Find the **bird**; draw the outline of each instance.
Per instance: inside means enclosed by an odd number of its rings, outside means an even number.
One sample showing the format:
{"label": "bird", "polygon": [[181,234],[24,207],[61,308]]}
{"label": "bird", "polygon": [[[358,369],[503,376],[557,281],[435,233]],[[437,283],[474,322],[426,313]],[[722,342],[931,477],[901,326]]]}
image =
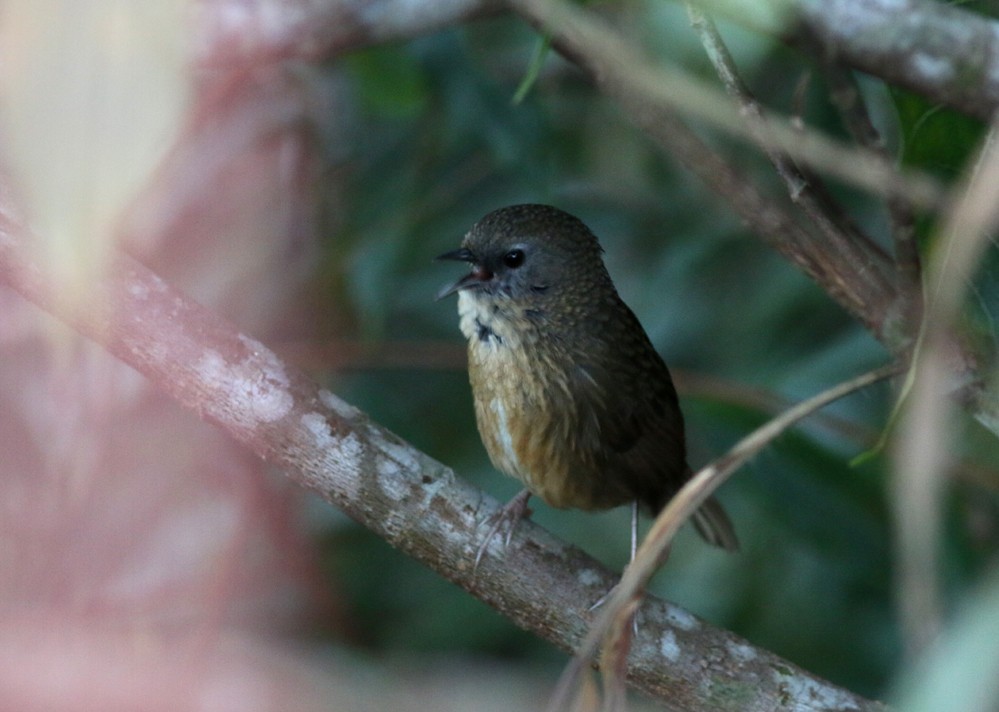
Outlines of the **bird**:
{"label": "bird", "polygon": [[[531,513],[527,501],[534,495],[552,507],[593,511],[632,505],[632,554],[634,558],[639,510],[656,516],[693,473],[687,462],[684,422],[671,374],[632,310],[621,299],[603,261],[603,250],[596,235],[578,218],[550,205],[524,204],[495,209],[473,225],[457,248],[436,258],[467,263],[471,271],[439,291],[438,300],[458,293],[459,328],[467,340],[468,370],[478,430],[490,460],[498,470],[521,481],[525,488],[499,511],[475,558],[476,568],[491,539],[505,525],[507,545],[518,522]],[[691,517],[696,530],[709,543],[733,552],[739,545],[732,523],[719,502],[709,497]]]}

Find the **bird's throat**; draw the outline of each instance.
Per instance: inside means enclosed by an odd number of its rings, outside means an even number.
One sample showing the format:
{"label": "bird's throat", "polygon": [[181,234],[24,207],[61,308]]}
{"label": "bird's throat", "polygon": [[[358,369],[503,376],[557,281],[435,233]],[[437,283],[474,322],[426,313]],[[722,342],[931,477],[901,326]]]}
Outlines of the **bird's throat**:
{"label": "bird's throat", "polygon": [[505,336],[509,331],[503,311],[495,299],[475,292],[471,290],[466,290],[459,293],[458,308],[460,319],[460,328],[465,337],[471,342],[477,342],[482,346],[498,348],[504,346]]}

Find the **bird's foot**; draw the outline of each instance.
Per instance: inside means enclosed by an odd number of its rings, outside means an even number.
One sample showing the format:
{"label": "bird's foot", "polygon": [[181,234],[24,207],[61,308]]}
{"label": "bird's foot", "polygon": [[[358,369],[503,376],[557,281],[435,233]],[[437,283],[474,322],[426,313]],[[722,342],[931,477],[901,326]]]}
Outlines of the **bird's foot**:
{"label": "bird's foot", "polygon": [[588,612],[592,612],[604,605],[611,596],[616,589],[616,585],[608,590],[596,601],[588,608]]}
{"label": "bird's foot", "polygon": [[[620,584],[620,581],[605,593],[595,602],[589,607],[588,612],[592,612],[604,605],[613,595]],[[637,610],[631,614],[631,624],[632,634],[637,635],[638,631]]]}
{"label": "bird's foot", "polygon": [[525,489],[520,492],[495,513],[487,519],[491,526],[476,552],[473,569],[473,577],[493,537],[503,529],[507,529],[503,538],[503,547],[509,545],[513,534],[520,521],[530,515],[531,511],[527,504],[531,494],[529,490]]}

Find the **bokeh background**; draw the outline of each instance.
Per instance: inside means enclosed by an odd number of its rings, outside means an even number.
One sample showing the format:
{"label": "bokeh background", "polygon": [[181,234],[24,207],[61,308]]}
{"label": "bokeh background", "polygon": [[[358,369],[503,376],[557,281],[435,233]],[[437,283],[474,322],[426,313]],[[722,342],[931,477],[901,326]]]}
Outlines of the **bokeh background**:
{"label": "bokeh background", "polygon": [[[741,225],[728,207],[640,132],[572,66],[550,53],[523,101],[512,100],[540,43],[536,33],[515,17],[496,15],[417,38],[350,51],[333,60],[197,76],[194,117],[176,120],[176,136],[201,136],[181,150],[162,140],[152,187],[131,203],[124,247],[402,437],[502,500],[519,488],[492,469],[477,436],[454,300],[434,301],[435,294],[460,268],[432,258],[455,247],[477,218],[500,206],[523,202],[552,203],[580,217],[601,238],[611,276],[675,374],[686,418],[693,465],[703,464],[787,405],[889,360],[886,350],[818,287]],[[42,710],[32,683],[53,666],[77,671],[64,679],[87,685],[113,668],[133,680],[147,660],[173,681],[135,689],[149,707],[162,695],[164,709],[179,709],[177,675],[212,683],[189,707],[245,696],[250,708],[278,709],[289,694],[302,709],[526,708],[543,699],[567,658],[332,509],[300,492],[122,366],[52,322],[14,294],[0,291],[3,358],[0,435],[4,439],[3,626],[34,653],[5,643],[7,702]],[[878,450],[858,465],[850,461],[873,447],[889,423],[898,383],[873,387],[830,407],[765,450],[720,490],[743,544],[739,554],[718,553],[685,530],[653,586],[654,592],[844,687],[870,697],[891,697],[906,669],[897,611],[888,495],[889,455]],[[958,618],[983,590],[996,562],[999,471],[995,438],[959,413],[952,446],[959,464],[948,475],[942,555],[946,614]],[[981,123],[864,76],[860,83],[884,137],[903,164],[927,170],[949,184],[961,176],[985,132]],[[722,22],[721,29],[750,85],[763,102],[822,131],[845,138],[819,71],[773,39]],[[610,11],[617,26],[665,60],[714,82],[714,76],[679,4],[632,1]],[[627,559],[629,512],[557,512],[536,502],[534,519],[618,569]],[[999,303],[994,249],[971,286],[967,322],[990,339]],[[757,151],[706,126],[697,129],[777,201],[783,190]],[[848,185],[832,186],[857,221],[889,249],[884,205]],[[179,638],[187,656],[210,653],[211,666],[184,665],[170,652]],[[931,250],[934,221],[924,218],[919,239]],[[949,661],[972,654],[955,642]],[[249,695],[248,679],[268,691]]]}
{"label": "bokeh background", "polygon": [[[345,216],[335,236],[339,267],[330,275],[331,303],[351,305],[352,333],[378,349],[391,342],[399,353],[424,342],[408,368],[364,366],[329,375],[336,391],[415,444],[502,499],[519,489],[492,469],[477,438],[465,373],[454,366],[448,345],[459,344],[454,301],[433,302],[433,295],[459,268],[429,260],[456,245],[472,223],[497,205],[546,201],[578,215],[601,238],[615,283],[676,375],[687,420],[692,461],[700,464],[720,454],[782,406],[882,363],[886,350],[807,278],[742,228],[729,209],[638,131],[572,67],[553,56],[523,104],[511,102],[538,39],[517,20],[495,19],[403,44],[369,50],[347,57],[344,90],[356,114],[340,144]],[[876,443],[896,397],[889,387],[876,387],[838,403],[755,458],[720,494],[737,524],[744,550],[733,556],[714,551],[686,531],[653,586],[657,593],[852,690],[882,696],[902,657],[893,600],[891,528],[886,501],[887,456],[882,453],[855,467],[849,462]],[[370,562],[364,572],[340,568],[374,616],[368,632],[374,645],[493,656],[561,665],[561,656],[516,630],[468,596],[362,532],[349,528],[331,534],[335,566]],[[865,80],[871,105],[906,161],[953,180],[981,136],[981,126],[959,115],[930,107],[917,97]],[[995,472],[957,479],[948,503],[947,580],[955,597],[976,579],[995,552]],[[782,46],[722,25],[749,82],[766,103],[789,111],[806,70]],[[628,512],[597,515],[554,511],[539,504],[533,518],[618,568],[628,556]],[[655,3],[636,7],[632,31],[674,61],[706,78],[714,76],[680,6]],[[813,75],[804,95],[807,123],[843,136],[820,78]],[[886,218],[878,203],[841,185],[840,193],[860,222],[886,245]],[[736,145],[731,150],[746,173],[778,195],[780,189],[755,152]],[[969,435],[990,453],[973,461],[991,472],[992,440],[968,423]],[[390,584],[402,570],[415,577],[414,589]],[[983,291],[982,304],[990,314],[996,303]],[[986,268],[981,290],[993,283]]]}

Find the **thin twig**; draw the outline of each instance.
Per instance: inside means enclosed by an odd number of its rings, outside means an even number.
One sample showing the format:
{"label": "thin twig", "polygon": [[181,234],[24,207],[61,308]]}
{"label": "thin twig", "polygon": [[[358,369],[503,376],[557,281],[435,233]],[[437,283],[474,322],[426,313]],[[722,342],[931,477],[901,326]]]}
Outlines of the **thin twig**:
{"label": "thin twig", "polygon": [[953,336],[968,285],[999,221],[999,206],[993,193],[999,180],[999,119],[991,126],[974,166],[957,190],[958,197],[942,228],[928,267],[926,312],[909,379],[911,383],[895,445],[896,459],[892,499],[897,529],[897,590],[907,651],[910,656],[917,656],[934,640],[942,622],[939,560],[941,505],[946,472],[952,463],[952,449],[949,445],[951,400],[947,397],[967,379],[974,377],[978,365],[965,359],[954,360]]}
{"label": "thin twig", "polygon": [[[867,241],[843,246],[821,239],[784,206],[765,197],[730,163],[705,144],[674,112],[689,111],[692,115],[718,118],[725,128],[745,135],[749,121],[733,111],[729,98],[682,75],[652,65],[627,41],[588,13],[560,0],[511,0],[515,8],[531,22],[552,36],[554,47],[590,74],[601,90],[618,101],[633,121],[717,192],[750,227],[753,232],[820,284],[830,295],[892,348],[901,336],[891,328],[891,307],[896,303],[897,291],[893,281],[885,276],[890,273],[890,261],[881,250],[871,249]],[[813,131],[804,137],[794,128],[769,118],[770,136],[780,136],[779,147],[800,159],[802,146],[819,141]],[[861,154],[841,146],[835,149],[853,160]]]}
{"label": "thin twig", "polygon": [[[789,154],[779,148],[767,135],[771,129],[763,108],[740,76],[734,60],[715,24],[693,1],[687,0],[686,5],[689,19],[726,91],[739,104],[740,114],[750,118],[749,127],[785,185],[791,200],[799,206],[828,241],[840,252],[853,256],[858,260],[868,259],[871,253],[882,253],[881,248],[863,232],[825,188],[820,178],[813,174],[806,175]],[[883,261],[870,261],[876,267]],[[891,275],[885,274],[884,279],[892,279]]]}
{"label": "thin twig", "polygon": [[929,209],[939,207],[943,194],[937,179],[924,172],[911,169],[901,172],[880,157],[814,130],[804,135],[785,118],[772,113],[767,115],[767,130],[758,130],[756,118],[734,111],[731,102],[711,85],[676,67],[654,64],[628,40],[622,37],[590,12],[583,11],[563,0],[509,0],[515,9],[553,38],[553,45],[590,73],[605,91],[641,95],[643,110],[661,115],[672,112],[754,142],[763,140],[803,164],[838,177],[874,194],[883,194],[888,182],[898,181],[913,202]]}
{"label": "thin twig", "polygon": [[[639,548],[635,558],[624,571],[620,582],[602,608],[573,660],[564,672],[549,707],[550,712],[564,709],[603,640],[618,640],[622,629],[630,626],[630,613],[637,600],[641,598],[648,581],[655,572],[664,552],[679,528],[703,502],[745,462],[803,418],[826,405],[855,391],[902,372],[903,368],[896,363],[866,373],[835,386],[798,404],[762,426],[738,442],[730,451],[701,469],[681,489],[658,516]],[[613,662],[605,661],[602,666],[613,666]]]}
{"label": "thin twig", "polygon": [[[867,109],[862,92],[852,71],[833,61],[827,59],[822,63],[826,79],[830,87],[830,99],[839,112],[845,126],[857,144],[883,156],[885,160],[893,160],[882,136],[875,126]],[[918,321],[921,290],[921,271],[920,258],[915,238],[915,210],[911,203],[898,193],[892,193],[887,196],[887,202],[896,266],[903,295],[914,301],[909,317]]]}

